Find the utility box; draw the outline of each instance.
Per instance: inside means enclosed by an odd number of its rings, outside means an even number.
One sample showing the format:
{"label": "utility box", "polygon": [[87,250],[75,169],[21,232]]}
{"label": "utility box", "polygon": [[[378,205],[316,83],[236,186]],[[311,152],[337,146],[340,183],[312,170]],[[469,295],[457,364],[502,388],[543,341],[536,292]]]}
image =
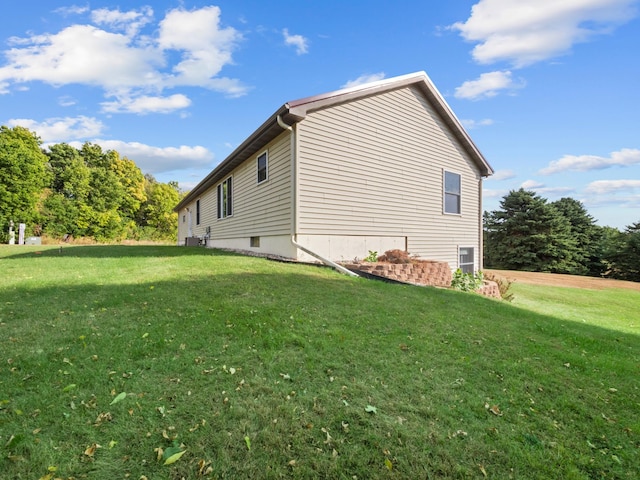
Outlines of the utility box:
{"label": "utility box", "polygon": [[200,239],[197,237],[186,237],[185,240],[185,246],[199,246],[200,244]]}

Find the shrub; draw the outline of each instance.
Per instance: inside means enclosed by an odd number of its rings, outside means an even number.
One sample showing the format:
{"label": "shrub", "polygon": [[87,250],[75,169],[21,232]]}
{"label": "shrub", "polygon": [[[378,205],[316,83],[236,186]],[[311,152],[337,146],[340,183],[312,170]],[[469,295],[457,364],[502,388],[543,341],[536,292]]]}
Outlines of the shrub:
{"label": "shrub", "polygon": [[501,276],[496,275],[492,273],[485,273],[485,279],[491,281],[495,282],[498,286],[500,293],[502,299],[506,301],[511,302],[514,298],[514,294],[511,292],[509,292],[512,282],[506,278]]}
{"label": "shrub", "polygon": [[383,262],[395,264],[408,264],[413,262],[408,252],[397,249],[386,251],[383,255],[378,258],[378,261]]}
{"label": "shrub", "polygon": [[452,277],[451,287],[455,289],[467,292],[476,290],[482,286],[484,277],[483,273],[480,271],[474,274],[472,273],[463,273],[461,269],[458,268],[454,273]]}
{"label": "shrub", "polygon": [[368,257],[367,255],[364,259],[365,262],[369,262],[374,263],[378,261],[378,255],[377,251],[373,251],[369,250]]}

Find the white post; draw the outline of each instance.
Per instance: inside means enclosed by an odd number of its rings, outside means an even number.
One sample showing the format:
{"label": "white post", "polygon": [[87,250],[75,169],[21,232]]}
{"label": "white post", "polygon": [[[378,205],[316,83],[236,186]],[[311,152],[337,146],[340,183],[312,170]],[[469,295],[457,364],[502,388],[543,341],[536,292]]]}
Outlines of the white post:
{"label": "white post", "polygon": [[18,244],[20,245],[24,245],[26,224],[22,223],[20,223],[19,226],[19,237]]}
{"label": "white post", "polygon": [[9,245],[14,245],[15,243],[15,238],[14,223],[11,219],[9,229]]}

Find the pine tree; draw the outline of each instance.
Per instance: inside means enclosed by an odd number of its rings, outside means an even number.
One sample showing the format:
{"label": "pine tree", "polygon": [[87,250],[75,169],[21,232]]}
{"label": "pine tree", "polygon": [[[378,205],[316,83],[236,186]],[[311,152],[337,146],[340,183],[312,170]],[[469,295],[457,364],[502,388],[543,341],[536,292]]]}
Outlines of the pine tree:
{"label": "pine tree", "polygon": [[509,192],[500,202],[501,210],[494,211],[485,215],[485,239],[486,265],[490,268],[561,273],[567,273],[576,268],[577,245],[575,240],[571,235],[571,226],[568,220],[555,208],[533,192],[522,189]]}

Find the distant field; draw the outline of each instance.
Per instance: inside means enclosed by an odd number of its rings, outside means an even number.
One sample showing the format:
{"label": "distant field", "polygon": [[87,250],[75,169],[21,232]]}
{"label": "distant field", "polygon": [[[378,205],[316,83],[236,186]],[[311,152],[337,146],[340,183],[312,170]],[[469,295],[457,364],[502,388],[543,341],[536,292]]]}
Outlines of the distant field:
{"label": "distant field", "polygon": [[602,290],[603,289],[626,289],[640,291],[640,283],[620,280],[591,277],[572,275],[531,272],[508,271],[501,270],[485,270],[504,277],[510,280],[527,284],[536,285],[556,286]]}
{"label": "distant field", "polygon": [[347,277],[323,267],[280,263],[200,248],[153,246],[0,247],[0,479],[52,479],[311,478],[345,479],[490,478],[635,479],[640,468],[640,321],[640,292],[624,288],[593,290],[566,286],[530,285],[519,279],[513,285],[514,303],[443,289],[398,285]]}

